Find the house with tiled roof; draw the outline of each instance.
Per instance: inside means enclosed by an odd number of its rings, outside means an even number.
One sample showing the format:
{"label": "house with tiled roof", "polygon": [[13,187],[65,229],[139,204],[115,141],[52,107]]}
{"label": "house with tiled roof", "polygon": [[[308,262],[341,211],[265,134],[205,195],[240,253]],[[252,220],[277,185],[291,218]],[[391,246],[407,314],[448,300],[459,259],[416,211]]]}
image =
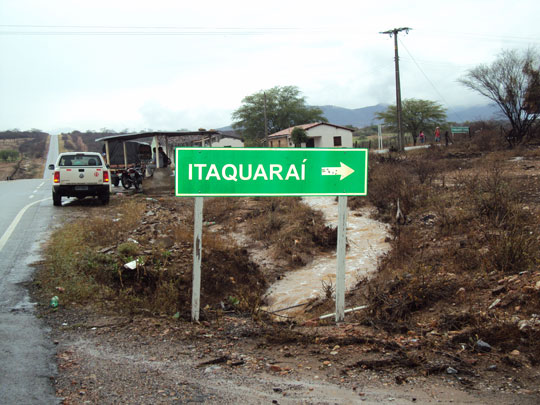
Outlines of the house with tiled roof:
{"label": "house with tiled roof", "polygon": [[316,123],[304,124],[291,127],[269,135],[268,142],[270,147],[294,147],[291,137],[292,130],[296,127],[304,128],[309,139],[304,146],[309,148],[312,147],[319,148],[344,147],[353,148],[352,136],[354,131],[348,128],[328,123],[318,122]]}

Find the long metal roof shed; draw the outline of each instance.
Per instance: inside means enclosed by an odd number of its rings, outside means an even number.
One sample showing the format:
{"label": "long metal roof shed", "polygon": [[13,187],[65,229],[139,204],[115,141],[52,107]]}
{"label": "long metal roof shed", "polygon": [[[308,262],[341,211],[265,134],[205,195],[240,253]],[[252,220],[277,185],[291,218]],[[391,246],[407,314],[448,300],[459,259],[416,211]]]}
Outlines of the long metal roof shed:
{"label": "long metal roof shed", "polygon": [[182,131],[166,132],[162,131],[148,132],[133,133],[113,135],[96,139],[95,142],[104,141],[125,141],[138,139],[145,138],[163,136],[167,138],[168,137],[189,136],[198,135],[202,136],[218,134],[220,132],[212,129],[207,131]]}
{"label": "long metal roof shed", "polygon": [[[177,131],[173,132],[161,131],[145,132],[125,134],[113,135],[96,139],[96,143],[101,141],[105,142],[105,147],[107,164],[110,164],[109,151],[109,142],[114,141],[119,141],[123,143],[124,149],[124,161],[126,169],[128,165],[127,158],[126,147],[124,142],[126,141],[144,138],[148,138],[153,137],[156,145],[158,144],[158,137],[165,137],[165,145],[166,151],[168,146],[167,139],[171,137],[194,136],[209,136],[221,133],[215,130],[202,131]],[[159,169],[159,159],[156,159],[156,164]]]}

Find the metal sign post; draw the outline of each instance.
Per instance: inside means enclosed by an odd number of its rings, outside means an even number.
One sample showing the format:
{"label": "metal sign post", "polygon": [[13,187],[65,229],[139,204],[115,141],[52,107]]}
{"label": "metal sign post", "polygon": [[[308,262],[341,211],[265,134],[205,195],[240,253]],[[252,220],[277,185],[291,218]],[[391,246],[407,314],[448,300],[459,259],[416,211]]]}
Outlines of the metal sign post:
{"label": "metal sign post", "polygon": [[194,222],[193,276],[192,307],[192,320],[199,321],[201,276],[203,196],[339,196],[338,208],[339,212],[337,254],[336,291],[336,322],[344,321],[346,246],[347,211],[347,195],[367,195],[367,159],[368,153],[367,149],[322,148],[176,148],[176,168],[175,172],[176,196],[182,197],[195,197]]}
{"label": "metal sign post", "polygon": [[192,321],[199,321],[200,303],[201,270],[202,252],[202,233],[203,211],[203,197],[195,197],[194,212],[194,232],[193,255],[193,270],[192,293]]}
{"label": "metal sign post", "polygon": [[347,218],[347,196],[338,196],[338,226],[337,249],[337,261],[336,284],[336,314],[335,318],[336,322],[341,322],[344,320],[345,298],[345,291],[346,253],[346,240]]}

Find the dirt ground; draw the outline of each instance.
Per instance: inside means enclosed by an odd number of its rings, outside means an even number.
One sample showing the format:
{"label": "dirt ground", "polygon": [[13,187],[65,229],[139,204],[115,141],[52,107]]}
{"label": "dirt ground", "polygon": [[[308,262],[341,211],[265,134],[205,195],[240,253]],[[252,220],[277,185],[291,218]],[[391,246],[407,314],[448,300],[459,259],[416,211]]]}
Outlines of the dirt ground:
{"label": "dirt ground", "polygon": [[[489,355],[479,358],[484,367],[471,368],[467,363],[459,362],[449,353],[441,353],[422,367],[407,366],[409,353],[406,342],[399,343],[376,336],[355,323],[313,328],[301,328],[291,331],[278,327],[262,326],[244,317],[226,315],[217,320],[196,324],[164,318],[138,316],[124,317],[101,315],[80,310],[55,312],[46,318],[53,329],[52,337],[58,345],[57,353],[59,373],[55,383],[58,395],[64,404],[97,403],[102,404],[125,403],[139,404],[145,403],[182,404],[193,403],[232,404],[243,403],[316,404],[389,403],[538,404],[538,375],[529,370],[520,373],[490,369]],[[456,370],[456,374],[445,371],[452,367]],[[378,369],[383,364],[390,365],[388,369]]]}
{"label": "dirt ground", "polygon": [[4,162],[0,163],[0,181],[5,181],[9,176],[13,180],[19,179],[42,178],[45,162],[42,150],[45,151],[48,147],[48,139],[41,142],[30,137],[22,137],[0,139],[0,150],[15,150],[20,152],[24,149],[24,153],[21,153],[22,159],[19,159],[15,162]]}
{"label": "dirt ground", "polygon": [[[409,331],[389,333],[380,328],[367,326],[353,315],[340,325],[310,321],[300,324],[288,321],[280,323],[226,305],[219,309],[219,299],[202,310],[201,323],[189,323],[189,306],[180,311],[180,317],[148,311],[123,312],[98,302],[60,306],[56,311],[48,307],[41,291],[34,291],[41,303],[38,307],[41,315],[51,327],[51,337],[57,345],[58,373],[55,383],[58,397],[66,404],[93,403],[161,403],[165,404],[212,403],[338,404],[359,403],[388,403],[535,404],[540,401],[540,369],[522,358],[520,352],[505,357],[498,352],[472,350],[468,347],[457,350],[438,343],[449,336]],[[170,224],[171,218],[190,220],[190,204],[179,215],[171,197],[145,200],[147,216],[131,235],[142,243],[170,242],[161,223]],[[295,252],[274,266],[268,258],[272,251],[266,245],[267,253],[262,267],[272,280],[298,260]],[[91,217],[104,209],[91,200],[82,200],[64,208],[79,218]],[[191,245],[169,246],[173,254],[170,260],[179,271],[190,264]],[[235,221],[243,222],[253,216],[259,205],[251,200],[226,214]],[[229,220],[217,215],[207,219],[221,221],[224,225],[208,223],[204,226],[222,230],[230,226]],[[115,195],[107,212],[114,218],[119,201],[135,197]],[[261,242],[252,237],[242,239],[253,242],[242,248],[261,248]],[[315,312],[331,310],[332,302],[322,302]],[[233,285],[226,285],[227,291],[235,291]]]}

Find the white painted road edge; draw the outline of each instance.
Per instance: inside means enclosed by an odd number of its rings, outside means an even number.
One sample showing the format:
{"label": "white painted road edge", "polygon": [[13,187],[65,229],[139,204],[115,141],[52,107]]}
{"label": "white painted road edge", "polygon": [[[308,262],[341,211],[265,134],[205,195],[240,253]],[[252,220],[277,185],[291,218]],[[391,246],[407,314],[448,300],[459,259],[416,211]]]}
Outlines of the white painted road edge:
{"label": "white painted road edge", "polygon": [[1,251],[15,229],[17,225],[20,221],[27,209],[36,204],[45,201],[52,199],[50,198],[51,197],[39,200],[30,203],[20,210],[19,212],[10,225],[4,233],[0,239],[0,251]]}

